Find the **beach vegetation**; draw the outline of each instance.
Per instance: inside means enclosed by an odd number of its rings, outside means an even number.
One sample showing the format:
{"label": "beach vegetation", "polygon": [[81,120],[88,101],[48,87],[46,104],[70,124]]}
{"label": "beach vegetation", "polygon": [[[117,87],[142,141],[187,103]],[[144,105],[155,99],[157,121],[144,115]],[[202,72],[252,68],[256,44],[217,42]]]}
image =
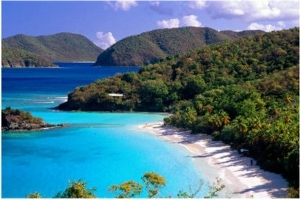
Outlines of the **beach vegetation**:
{"label": "beach vegetation", "polygon": [[87,183],[81,180],[77,180],[79,181],[69,181],[69,185],[63,192],[59,192],[53,197],[56,198],[96,198],[96,195],[94,194],[96,190],[96,188],[92,188],[86,189]]}
{"label": "beach vegetation", "polygon": [[221,178],[216,178],[216,180],[217,181],[213,182],[213,184],[209,186],[210,190],[209,188],[209,194],[203,198],[214,198],[218,197],[220,192],[225,188],[225,185],[220,182],[222,181]]}
{"label": "beach vegetation", "polygon": [[34,192],[29,194],[25,197],[28,198],[42,198],[40,194],[38,192]]}
{"label": "beach vegetation", "polygon": [[132,198],[136,196],[141,194],[143,187],[141,184],[137,183],[134,181],[128,181],[118,185],[112,185],[108,190],[116,194],[115,198]]}
{"label": "beach vegetation", "polygon": [[166,182],[165,178],[158,174],[154,172],[148,172],[143,175],[142,179],[146,187],[146,189],[148,193],[148,197],[151,198],[157,197],[159,194],[160,187],[161,188],[162,188],[166,186]]}
{"label": "beach vegetation", "polygon": [[[137,198],[144,192],[148,193],[148,198],[165,198],[160,196],[160,190],[166,186],[166,181],[164,177],[154,172],[146,172],[141,178],[144,183],[138,183],[132,180],[130,181],[126,181],[118,185],[114,184],[109,187],[108,190],[109,191],[116,195],[114,198]],[[68,181],[68,187],[63,191],[57,193],[53,198],[98,198],[95,193],[97,190],[95,187],[91,188],[87,188],[87,183],[80,179],[77,181]],[[217,181],[210,184],[208,182],[209,190],[208,194],[203,197],[205,198],[211,198],[218,197],[220,192],[225,188],[225,185],[221,183],[222,179],[218,178],[215,180]],[[177,198],[195,198],[196,196],[201,190],[204,182],[201,179],[199,186],[194,190],[192,190],[190,185],[190,192],[187,192],[181,189],[177,194]],[[26,194],[26,198],[41,198],[40,193],[34,192],[27,195]],[[172,198],[172,196],[167,196],[166,198]]]}
{"label": "beach vegetation", "polygon": [[[108,111],[143,111],[166,112],[173,113],[170,117],[164,119],[164,124],[190,130],[192,134],[205,133],[213,136],[213,140],[220,140],[237,150],[244,149],[249,150],[248,156],[252,157],[262,169],[280,174],[289,182],[290,186],[298,190],[299,186],[299,27],[295,28],[250,36],[235,40],[205,46],[180,56],[170,56],[154,64],[143,66],[137,73],[121,74],[97,81],[74,91],[68,94],[68,101],[58,106],[58,109],[67,110]],[[109,97],[108,93],[116,93],[127,94],[122,98]]]}

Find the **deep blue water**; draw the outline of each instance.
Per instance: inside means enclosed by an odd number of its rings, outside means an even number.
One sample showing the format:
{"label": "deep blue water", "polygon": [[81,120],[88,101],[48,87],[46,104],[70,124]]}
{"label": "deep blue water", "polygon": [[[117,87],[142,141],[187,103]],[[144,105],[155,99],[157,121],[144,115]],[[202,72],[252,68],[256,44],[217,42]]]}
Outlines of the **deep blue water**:
{"label": "deep blue water", "polygon": [[[179,190],[189,191],[189,185],[195,186],[202,177],[193,164],[191,156],[186,150],[177,145],[163,141],[151,134],[137,129],[137,125],[161,121],[167,115],[159,113],[116,113],[94,112],[71,112],[55,111],[51,109],[66,100],[67,93],[79,86],[88,84],[95,80],[111,76],[115,74],[138,70],[138,67],[94,67],[86,63],[60,63],[60,68],[51,69],[43,68],[24,68],[18,69],[2,68],[2,109],[8,106],[29,111],[35,116],[42,117],[47,123],[66,123],[70,125],[64,128],[24,133],[2,133],[2,198],[23,198],[29,193],[37,191],[44,197],[53,197],[57,192],[66,189],[69,180],[76,180],[81,179],[88,183],[88,187],[97,187],[96,195],[102,198],[114,196],[106,190],[109,186],[131,180],[142,183],[141,177],[145,172],[153,171],[166,177],[167,185],[162,191],[161,195],[166,196],[170,195],[175,197]],[[208,191],[205,187],[200,196]]]}

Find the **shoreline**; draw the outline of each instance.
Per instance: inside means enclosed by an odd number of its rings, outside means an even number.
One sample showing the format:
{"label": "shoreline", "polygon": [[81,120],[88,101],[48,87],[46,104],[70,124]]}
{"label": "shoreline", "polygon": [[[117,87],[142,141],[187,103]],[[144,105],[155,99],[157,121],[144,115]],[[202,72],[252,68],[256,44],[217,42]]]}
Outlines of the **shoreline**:
{"label": "shoreline", "polygon": [[285,198],[287,190],[288,184],[286,180],[281,175],[265,171],[260,168],[252,158],[243,156],[236,151],[238,150],[231,149],[229,145],[225,144],[220,141],[212,141],[211,136],[204,134],[197,134],[193,135],[188,131],[184,131],[174,127],[164,126],[163,127],[163,122],[151,123],[137,126],[140,130],[144,130],[154,135],[167,142],[171,142],[180,145],[186,149],[192,154],[192,159],[196,167],[207,181],[208,179],[211,185],[217,178],[221,178],[221,183],[226,185],[225,189],[221,191],[220,196],[222,198]]}

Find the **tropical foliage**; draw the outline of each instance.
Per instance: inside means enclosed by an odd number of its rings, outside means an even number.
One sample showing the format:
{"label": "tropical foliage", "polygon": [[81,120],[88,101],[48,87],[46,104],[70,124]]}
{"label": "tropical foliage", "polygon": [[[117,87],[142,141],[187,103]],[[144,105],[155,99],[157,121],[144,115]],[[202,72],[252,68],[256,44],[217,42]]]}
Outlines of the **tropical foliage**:
{"label": "tropical foliage", "polygon": [[7,107],[3,110],[2,111],[2,127],[4,127],[8,125],[6,124],[10,122],[19,123],[35,123],[40,124],[38,123],[43,123],[43,120],[40,118],[32,116],[29,112],[26,112],[22,110],[16,109],[12,109],[11,107]]}
{"label": "tropical foliage", "polygon": [[[143,111],[170,112],[174,114],[165,119],[164,123],[190,130],[194,133],[200,132],[210,134],[217,140],[221,140],[237,149],[245,148],[250,151],[250,156],[256,159],[258,164],[264,169],[282,174],[294,188],[299,188],[299,68],[299,28],[292,29],[250,36],[244,38],[212,45],[191,51],[182,56],[169,56],[157,63],[142,67],[138,73],[117,74],[116,76],[97,81],[89,85],[76,88],[73,92],[69,93],[67,102],[62,104],[57,108],[65,110],[114,111]],[[107,95],[111,93],[122,93],[124,97],[114,97]]]}
{"label": "tropical foliage", "polygon": [[95,194],[94,193],[96,190],[96,188],[92,188],[88,189],[86,188],[87,184],[88,183],[81,181],[83,180],[79,180],[77,181],[69,181],[69,185],[65,190],[64,192],[58,192],[54,198],[96,198]]}
{"label": "tropical foliage", "polygon": [[[82,35],[69,33],[59,33],[54,35],[44,36],[40,36],[34,37],[21,34],[3,39],[2,40],[2,45],[21,50],[34,54],[38,55],[43,58],[51,61],[52,62],[84,61],[95,61],[97,57],[103,50],[98,47],[92,42],[88,39]],[[7,49],[2,49],[2,54],[4,54]],[[13,59],[11,57],[7,57],[6,59]],[[13,56],[10,53],[9,56]]]}
{"label": "tropical foliage", "polygon": [[[143,181],[143,185],[134,181],[127,181],[119,185],[113,185],[108,188],[108,192],[109,191],[115,194],[115,198],[135,198],[139,197],[142,193],[144,188],[148,195],[148,198],[161,198],[160,193],[160,189],[166,186],[166,181],[164,177],[154,172],[146,172],[141,178]],[[81,180],[75,181],[69,181],[69,186],[62,192],[58,192],[53,198],[98,198],[95,194],[97,188],[92,188],[86,189],[87,183],[80,179]],[[209,190],[208,194],[203,197],[206,198],[213,198],[218,196],[221,191],[225,188],[225,185],[221,183],[221,179],[217,178],[216,182],[209,184]],[[198,189],[190,194],[188,192],[180,190],[177,196],[179,198],[192,198],[200,192],[202,185],[202,183]],[[27,195],[26,198],[41,198],[41,196],[38,192],[34,192]],[[168,198],[172,198],[170,195]]]}
{"label": "tropical foliage", "polygon": [[220,32],[210,28],[188,27],[180,27],[182,28],[163,29],[155,30],[122,39],[99,55],[95,64],[97,66],[140,66],[156,62],[169,55],[180,55],[186,53],[190,50],[204,46],[237,38],[258,33],[262,33],[262,31],[244,31],[240,32],[226,31],[220,31]]}

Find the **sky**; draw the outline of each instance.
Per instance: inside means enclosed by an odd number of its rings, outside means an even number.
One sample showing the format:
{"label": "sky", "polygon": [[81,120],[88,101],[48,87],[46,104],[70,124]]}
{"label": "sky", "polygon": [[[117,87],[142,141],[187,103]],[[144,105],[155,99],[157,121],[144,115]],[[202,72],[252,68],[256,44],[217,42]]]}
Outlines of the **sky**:
{"label": "sky", "polygon": [[300,5],[299,0],[228,0],[217,1],[215,0],[181,1],[136,1],[132,0],[120,1],[9,1],[3,0],[1,7],[2,12],[1,31],[1,37],[5,38],[19,34],[25,34],[31,36],[49,35],[64,32],[76,33],[84,35],[98,46],[105,49],[122,39],[126,37],[157,29],[166,28],[172,28],[189,26],[202,27],[208,27],[218,30],[231,30],[235,31],[250,30],[259,30],[268,31],[287,29],[299,26]]}

